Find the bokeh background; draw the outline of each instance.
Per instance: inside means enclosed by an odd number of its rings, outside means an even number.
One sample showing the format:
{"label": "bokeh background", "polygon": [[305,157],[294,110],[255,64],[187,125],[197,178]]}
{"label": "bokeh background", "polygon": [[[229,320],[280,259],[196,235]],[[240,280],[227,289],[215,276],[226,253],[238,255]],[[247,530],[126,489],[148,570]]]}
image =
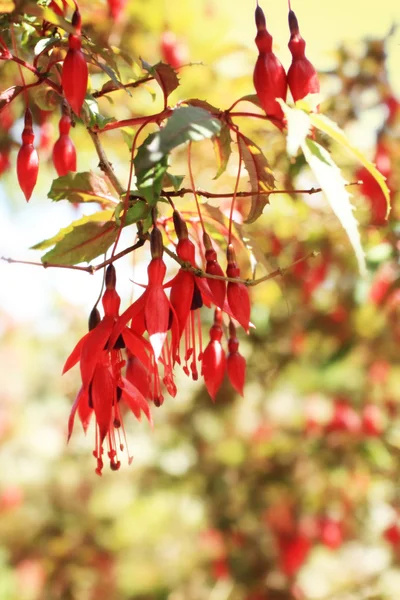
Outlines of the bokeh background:
{"label": "bokeh background", "polygon": [[[79,383],[77,371],[61,377],[63,362],[87,326],[87,318],[101,287],[101,276],[0,263],[0,600],[164,600],[397,599],[400,582],[400,476],[399,252],[400,116],[397,101],[400,97],[400,10],[397,1],[361,2],[294,0],[292,5],[307,43],[307,54],[321,74],[322,111],[344,128],[349,138],[387,175],[394,205],[388,223],[382,219],[382,197],[370,181],[354,189],[353,201],[369,266],[368,278],[360,279],[347,237],[321,195],[284,194],[275,196],[255,226],[238,228],[237,235],[249,239],[261,274],[317,250],[320,256],[298,265],[285,276],[253,289],[252,333],[239,339],[249,367],[244,397],[238,397],[226,382],[213,405],[203,386],[178,373],[178,395],[153,411],[154,429],[127,416],[125,423],[133,463],[114,473],[105,470],[102,479],[94,475],[93,429],[85,436],[77,426],[67,447],[66,424]],[[182,64],[195,63],[180,69],[181,85],[170,101],[197,97],[227,109],[237,98],[253,92],[252,72],[256,58],[253,2],[188,0],[179,4],[150,0],[127,3],[122,20],[112,23],[105,2],[80,3],[87,34],[121,49],[133,59],[132,67],[121,61],[121,74],[128,81],[140,75],[139,57],[154,65],[159,59],[174,60],[165,50],[166,31]],[[76,208],[62,202],[52,203],[45,197],[55,176],[51,162],[52,141],[57,133],[58,112],[35,115],[41,160],[38,184],[28,206],[17,187],[14,167],[22,125],[22,101],[12,106],[13,123],[7,135],[10,166],[0,177],[0,255],[39,261],[40,253],[28,249],[91,208]],[[301,160],[289,161],[281,134],[260,120],[241,119],[238,123],[264,150],[281,189],[307,188],[316,184]],[[151,83],[128,98],[122,91],[113,94],[113,105],[102,99],[101,112],[121,118],[156,112],[163,103],[156,86]],[[234,156],[226,174],[213,182],[216,166],[209,141],[193,147],[195,184],[213,192],[233,190],[237,164]],[[262,2],[280,60],[288,68],[287,2]],[[131,280],[145,281],[146,251],[118,262],[118,289],[125,307],[135,293]],[[115,131],[104,137],[105,148],[121,180],[127,180],[129,156],[121,134]],[[78,149],[78,170],[96,169],[98,161],[84,128],[78,125],[71,134]],[[329,148],[349,182],[366,176],[352,157],[333,145]],[[2,89],[14,84],[19,76],[13,65],[0,65]],[[182,149],[173,156],[173,172],[186,174],[186,153]],[[241,255],[243,274],[251,275],[247,251]],[[204,340],[213,316],[204,311]],[[101,74],[92,72],[92,87],[101,86]],[[240,188],[247,189],[247,172],[242,173]],[[178,205],[182,210],[193,210],[189,200]],[[244,202],[238,205],[237,219],[247,209]],[[223,213],[227,206],[214,202]]]}

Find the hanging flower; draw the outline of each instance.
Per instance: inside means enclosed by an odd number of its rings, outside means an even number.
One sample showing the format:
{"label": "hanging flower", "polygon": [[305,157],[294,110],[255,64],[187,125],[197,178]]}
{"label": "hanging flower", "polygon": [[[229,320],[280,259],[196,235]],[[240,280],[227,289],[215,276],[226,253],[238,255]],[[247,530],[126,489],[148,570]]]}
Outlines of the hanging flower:
{"label": "hanging flower", "polygon": [[126,346],[132,354],[138,356],[144,365],[150,366],[149,349],[147,342],[126,327],[122,329],[114,344],[109,349],[109,340],[118,317],[120,299],[115,289],[116,275],[114,265],[109,265],[106,274],[106,288],[102,300],[105,315],[102,320],[96,308],[92,311],[89,321],[89,331],[77,344],[64,365],[63,374],[79,362],[81,371],[82,385],[72,408],[68,425],[68,440],[72,434],[76,411],[86,432],[93,411],[96,421],[96,437],[94,455],[97,460],[96,474],[101,475],[103,466],[104,442],[106,442],[111,469],[116,470],[121,466],[118,457],[118,450],[122,451],[126,442],[120,405],[122,400],[139,420],[143,411],[151,423],[151,417],[148,403],[137,387],[122,375],[122,368],[126,365],[120,350]]}
{"label": "hanging flower", "polygon": [[202,374],[208,391],[213,401],[215,401],[215,397],[223,381],[225,373],[226,365],[225,353],[221,345],[221,341],[223,333],[222,328],[222,311],[217,307],[214,316],[214,323],[210,330],[210,341],[203,353],[202,364]]}
{"label": "hanging flower", "polygon": [[[157,363],[160,359],[164,367],[164,376],[163,381],[170,395],[175,396],[176,392],[173,376],[173,368],[179,342],[179,325],[174,309],[164,291],[163,284],[166,271],[166,267],[162,257],[163,253],[162,237],[159,229],[154,227],[151,234],[151,248],[152,258],[148,267],[148,283],[145,291],[119,318],[113,332],[111,345],[116,341],[124,328],[134,332],[136,336],[141,337],[146,330],[149,335],[149,339],[153,352],[151,367],[151,380],[149,394],[157,406],[161,405],[163,401],[157,368]],[[135,362],[131,369],[141,368]],[[168,330],[172,333],[169,341],[167,338]],[[131,320],[131,328],[126,327]]]}

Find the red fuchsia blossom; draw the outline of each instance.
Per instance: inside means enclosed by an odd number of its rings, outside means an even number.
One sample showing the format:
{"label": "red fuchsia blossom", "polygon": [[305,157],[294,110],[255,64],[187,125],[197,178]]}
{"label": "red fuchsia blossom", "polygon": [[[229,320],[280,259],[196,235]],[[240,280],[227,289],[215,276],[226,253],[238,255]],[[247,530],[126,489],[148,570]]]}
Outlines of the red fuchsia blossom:
{"label": "red fuchsia blossom", "polygon": [[75,33],[69,35],[68,42],[69,49],[63,63],[62,76],[62,85],[65,97],[76,115],[79,117],[87,90],[88,76],[88,67],[83,53],[81,49],[81,16],[77,9],[73,15],[72,24],[75,28]]}
{"label": "red fuchsia blossom", "polygon": [[27,201],[29,201],[37,180],[39,168],[39,160],[37,152],[33,145],[35,136],[34,135],[32,121],[32,113],[28,107],[25,112],[25,122],[24,129],[22,133],[22,144],[18,153],[17,160],[17,176],[20,187],[24,194]]}
{"label": "red fuchsia blossom", "polygon": [[[220,277],[224,277],[223,271],[217,260],[217,255],[213,247],[210,236],[205,231],[203,234],[203,242],[205,249],[206,269],[206,273],[210,275],[215,275]],[[226,284],[224,280],[221,280],[209,278],[208,283],[210,289],[219,308],[223,309],[224,307],[226,295]]]}
{"label": "red fuchsia blossom", "polygon": [[275,124],[281,128],[284,115],[282,108],[276,99],[279,98],[285,101],[287,93],[287,80],[284,68],[272,50],[272,45],[273,39],[266,27],[266,19],[261,7],[257,6],[255,13],[255,18],[257,29],[257,34],[255,40],[259,53],[255,67],[253,77],[254,86],[261,105],[267,116],[274,120]]}
{"label": "red fuchsia blossom", "polygon": [[[145,291],[119,318],[113,333],[111,344],[116,340],[128,322],[132,320],[131,329],[138,336],[142,336],[146,330],[149,335],[149,340],[154,353],[152,359],[149,387],[146,396],[151,398],[158,406],[162,404],[163,398],[161,391],[157,368],[157,362],[160,358],[164,368],[164,376],[163,381],[170,395],[175,396],[176,392],[173,376],[173,368],[179,344],[179,325],[174,309],[163,288],[163,283],[166,272],[166,267],[163,261],[163,249],[161,231],[155,226],[151,234],[151,250],[152,258],[148,267],[148,283]],[[131,359],[130,372],[141,370],[143,366],[139,364]],[[144,377],[143,372],[140,379],[144,387]],[[172,331],[170,340],[167,339],[168,331]]]}
{"label": "red fuchsia blossom", "polygon": [[[246,331],[248,334],[250,323],[250,315],[251,309],[249,292],[245,284],[241,282],[235,282],[229,281],[227,287],[227,300],[232,315]],[[229,278],[240,278],[240,270],[237,264],[234,249],[232,244],[229,244],[227,250],[227,260],[228,264],[226,273]]]}
{"label": "red fuchsia blossom", "polygon": [[117,450],[123,451],[125,436],[120,405],[123,401],[140,421],[142,411],[151,423],[151,418],[148,403],[136,386],[122,375],[122,368],[126,365],[120,350],[125,346],[147,366],[149,362],[149,344],[126,327],[122,329],[120,335],[109,349],[109,341],[118,317],[120,299],[115,289],[116,275],[114,265],[109,265],[106,272],[106,289],[102,298],[105,316],[101,319],[96,307],[92,312],[89,322],[89,331],[78,343],[66,361],[63,371],[64,374],[79,361],[82,380],[82,385],[72,408],[68,425],[68,440],[72,434],[75,416],[77,411],[85,432],[94,411],[96,422],[96,437],[94,455],[97,460],[96,474],[101,475],[103,466],[103,444],[107,444],[107,453],[111,469],[116,470],[120,467]]}
{"label": "red fuchsia blossom", "polygon": [[226,362],[225,353],[221,345],[221,341],[223,333],[222,326],[222,312],[218,307],[214,314],[214,323],[210,330],[210,341],[204,351],[202,359],[202,373],[206,387],[213,401],[215,401],[215,397],[223,381],[226,367]]}
{"label": "red fuchsia blossom", "polygon": [[116,22],[120,20],[122,18],[127,2],[127,0],[106,0],[108,1],[109,13],[112,20]]}
{"label": "red fuchsia blossom", "polygon": [[292,62],[287,74],[287,81],[294,101],[296,102],[304,98],[310,94],[317,94],[321,91],[317,73],[313,65],[305,56],[305,49],[306,43],[299,31],[298,21],[294,12],[290,9],[288,19],[291,36],[288,46],[292,56]]}
{"label": "red fuchsia blossom", "polygon": [[69,114],[63,114],[59,123],[59,129],[60,135],[57,141],[55,142],[52,155],[54,165],[59,176],[65,176],[71,171],[76,172],[76,150],[74,145],[69,136],[69,133],[71,125],[71,120]]}
{"label": "red fuchsia blossom", "polygon": [[236,329],[232,321],[229,322],[229,334],[228,347],[229,353],[227,357],[227,371],[230,382],[235,390],[242,396],[245,382],[246,368],[246,360],[239,352],[239,342],[236,336]]}
{"label": "red fuchsia blossom", "polygon": [[169,30],[164,30],[161,35],[160,48],[162,60],[167,63],[175,69],[179,69],[188,59],[188,51],[184,44],[178,40],[175,34]]}
{"label": "red fuchsia blossom", "polygon": [[[179,325],[179,340],[184,335],[184,359],[185,363],[183,370],[188,376],[191,371],[193,380],[198,380],[197,360],[202,360],[202,336],[200,318],[198,311],[203,305],[209,306],[216,303],[207,282],[189,270],[181,268],[172,281],[168,284],[171,288],[170,300],[176,314]],[[195,246],[188,238],[188,231],[185,223],[178,212],[174,211],[173,217],[175,229],[178,239],[176,250],[178,257],[193,267],[197,268],[195,260]],[[192,361],[188,367],[188,360]]]}

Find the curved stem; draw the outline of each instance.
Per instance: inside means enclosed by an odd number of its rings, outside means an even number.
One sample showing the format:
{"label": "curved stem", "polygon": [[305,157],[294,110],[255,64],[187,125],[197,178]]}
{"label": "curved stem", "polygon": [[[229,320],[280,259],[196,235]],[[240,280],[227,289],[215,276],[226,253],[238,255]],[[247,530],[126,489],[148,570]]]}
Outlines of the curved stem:
{"label": "curved stem", "polygon": [[201,211],[200,208],[197,195],[195,189],[194,179],[193,175],[192,166],[191,155],[192,141],[190,141],[188,147],[188,166],[190,182],[192,187],[194,197],[196,204],[197,210],[203,232],[204,234],[205,230],[205,229]]}

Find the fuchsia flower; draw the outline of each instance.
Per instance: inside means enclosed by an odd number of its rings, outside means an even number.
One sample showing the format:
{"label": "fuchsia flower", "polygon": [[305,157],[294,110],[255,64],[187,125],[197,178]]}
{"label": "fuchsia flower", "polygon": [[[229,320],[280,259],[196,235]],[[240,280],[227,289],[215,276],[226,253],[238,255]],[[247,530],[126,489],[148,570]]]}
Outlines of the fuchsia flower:
{"label": "fuchsia flower", "polygon": [[[121,332],[125,328],[134,332],[139,337],[147,330],[153,353],[151,368],[152,375],[148,390],[148,396],[159,406],[163,401],[157,369],[157,362],[160,358],[164,368],[164,376],[163,381],[170,395],[175,396],[176,392],[173,376],[173,368],[179,342],[179,326],[176,314],[170,301],[166,295],[163,286],[163,281],[167,270],[162,258],[163,250],[161,233],[158,228],[154,227],[151,236],[151,247],[152,259],[148,267],[148,283],[145,291],[140,298],[129,307],[119,318],[110,343],[115,343]],[[130,371],[139,370],[143,371],[143,368],[131,359]],[[166,339],[169,329],[171,333],[171,340]],[[125,327],[132,320],[131,329]],[[141,362],[140,356],[135,357]],[[141,382],[145,381],[141,376]]]}
{"label": "fuchsia flower", "polygon": [[[227,299],[232,315],[244,329],[248,334],[250,323],[250,315],[251,309],[249,293],[247,287],[242,282],[233,282],[229,281],[227,288]],[[240,270],[236,262],[236,258],[233,245],[229,243],[227,250],[227,259],[228,263],[226,275],[231,278],[240,278]]]}
{"label": "fuchsia flower", "polygon": [[229,353],[227,359],[227,369],[228,377],[234,389],[242,396],[244,387],[246,371],[246,360],[239,352],[239,342],[236,336],[236,329],[232,321],[229,322],[229,336],[228,347]]}
{"label": "fuchsia flower", "polygon": [[[204,304],[209,307],[216,303],[208,283],[191,271],[181,268],[170,283],[171,289],[170,300],[176,314],[179,325],[179,339],[184,335],[185,352],[184,357],[185,364],[183,369],[188,376],[191,370],[193,380],[198,380],[197,360],[202,360],[202,338],[200,317],[197,311]],[[186,224],[182,219],[179,213],[175,210],[173,215],[175,230],[179,240],[176,248],[176,252],[179,258],[196,268],[195,255],[195,246],[188,238],[188,232]],[[187,364],[191,358],[190,370]],[[196,329],[198,338],[196,344]]]}
{"label": "fuchsia flower", "polygon": [[208,391],[213,401],[215,401],[215,397],[223,381],[226,367],[226,362],[225,353],[221,345],[221,341],[223,333],[222,326],[222,311],[217,308],[214,315],[214,323],[210,330],[210,341],[203,354],[202,363],[202,374]]}
{"label": "fuchsia flower", "polygon": [[79,362],[82,380],[82,385],[71,411],[68,427],[68,440],[72,434],[75,416],[77,411],[85,432],[89,424],[93,411],[96,419],[96,436],[94,456],[97,460],[96,474],[101,475],[103,464],[103,445],[106,440],[111,469],[116,470],[120,467],[118,452],[124,449],[120,432],[122,427],[122,437],[125,439],[120,403],[124,401],[139,421],[143,411],[151,423],[151,417],[148,403],[137,387],[122,375],[122,369],[125,364],[120,349],[126,346],[144,365],[149,366],[149,344],[142,338],[126,327],[122,328],[120,334],[113,345],[108,345],[118,317],[120,299],[115,289],[116,275],[114,266],[109,264],[106,274],[106,289],[102,298],[105,315],[102,320],[96,308],[92,311],[89,323],[89,331],[77,344],[64,365],[63,374]]}

